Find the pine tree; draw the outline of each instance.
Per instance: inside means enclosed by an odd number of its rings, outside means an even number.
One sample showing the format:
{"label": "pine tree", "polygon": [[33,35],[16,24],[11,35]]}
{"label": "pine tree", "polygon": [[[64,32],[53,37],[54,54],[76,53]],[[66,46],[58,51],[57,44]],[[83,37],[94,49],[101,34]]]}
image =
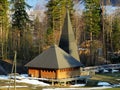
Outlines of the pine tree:
{"label": "pine tree", "polygon": [[71,14],[73,10],[73,0],[50,0],[47,5],[48,10],[47,13],[48,19],[48,23],[47,36],[46,34],[47,38],[47,41],[48,45],[55,43],[57,44],[59,40],[58,40],[60,31],[61,31],[65,15],[66,9],[67,7],[69,10]]}
{"label": "pine tree", "polygon": [[100,5],[99,0],[85,0],[85,4],[86,2],[85,6],[86,10],[84,14],[85,14],[86,27],[86,31],[93,34],[92,35],[92,36],[89,37],[92,38],[98,38],[99,37],[100,29],[100,11],[101,13],[100,9]]}
{"label": "pine tree", "polygon": [[44,46],[43,48],[44,44],[44,34],[45,30],[43,26],[43,23],[45,22],[40,22],[38,15],[34,21],[34,34],[33,34],[35,38],[36,36],[36,39],[34,41],[34,45],[33,46],[35,50],[33,51],[37,54],[40,54],[43,50]]}
{"label": "pine tree", "polygon": [[20,31],[20,33],[21,37],[23,33],[26,28],[26,26],[30,20],[29,21],[29,17],[26,11],[26,7],[30,8],[30,6],[24,1],[26,0],[11,0],[13,14],[12,17],[12,27],[15,29]]}
{"label": "pine tree", "polygon": [[100,32],[101,32],[100,29],[101,31],[101,26],[100,22],[101,18],[100,14],[101,12],[100,8],[100,4],[99,0],[84,0],[85,4],[84,19],[85,17],[85,26],[86,38],[91,42],[89,43],[90,45],[89,49],[90,47],[90,61],[89,65],[95,65],[96,60],[95,56],[96,52],[96,47],[94,47],[95,41],[95,40],[99,40]]}
{"label": "pine tree", "polygon": [[115,16],[112,27],[113,27],[112,34],[112,41],[115,53],[116,51],[117,53],[120,49],[120,39],[119,41],[120,37],[120,20],[119,19],[120,17],[116,16]]}
{"label": "pine tree", "polygon": [[25,1],[26,0],[11,0],[11,5],[12,9],[11,7],[12,15],[12,47],[11,47],[13,51],[16,50],[18,55],[18,58],[22,60],[26,60],[29,59],[30,55],[29,54],[30,48],[29,50],[30,46],[30,42],[29,41],[31,40],[28,40],[28,35],[30,38],[29,34],[30,36],[29,26],[31,22],[28,15],[26,11],[26,8],[30,8],[31,6],[28,5]]}
{"label": "pine tree", "polygon": [[0,58],[5,59],[7,58],[7,49],[8,35],[8,7],[9,5],[7,0],[0,0]]}

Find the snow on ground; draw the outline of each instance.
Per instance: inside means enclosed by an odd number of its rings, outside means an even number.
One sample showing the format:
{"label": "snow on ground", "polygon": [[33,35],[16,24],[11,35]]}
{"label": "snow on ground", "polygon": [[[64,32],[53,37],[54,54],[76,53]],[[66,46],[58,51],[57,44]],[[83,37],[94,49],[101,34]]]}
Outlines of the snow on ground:
{"label": "snow on ground", "polygon": [[104,73],[108,73],[109,71],[105,69],[103,71]]}
{"label": "snow on ground", "polygon": [[112,70],[112,74],[113,73],[119,72],[119,70]]}
{"label": "snow on ground", "polygon": [[98,84],[96,85],[101,86],[110,86],[111,84],[107,82],[98,82]]}
{"label": "snow on ground", "polygon": [[[99,86],[101,87],[95,87],[87,88],[83,87],[85,88],[80,87],[82,88],[78,88],[76,87],[85,86],[85,84],[79,84],[71,85],[70,88],[46,88],[42,90],[79,90],[77,89],[84,90],[95,90],[102,89],[111,88],[116,86],[120,86],[120,84],[116,85],[111,85],[110,83],[106,82],[99,82],[98,85]],[[35,85],[40,86],[50,86],[50,85],[41,81],[40,81],[33,79],[29,79],[29,77],[25,75],[19,75],[23,78],[22,79],[19,77],[18,76],[16,82],[24,83],[33,85],[37,86]],[[0,76],[0,80],[9,80],[9,76],[1,75]],[[26,86],[16,86],[19,87],[28,87]],[[3,86],[5,87],[0,87],[0,88],[9,87],[7,86]],[[77,88],[74,88],[75,87]]]}
{"label": "snow on ground", "polygon": [[71,85],[71,87],[79,87],[87,85],[85,84],[74,84],[76,85]]}
{"label": "snow on ground", "polygon": [[[19,75],[21,76],[17,76],[16,79],[17,79],[16,82],[24,83],[29,84],[41,86],[49,86],[49,84],[36,80],[28,79],[30,78],[24,75]],[[0,75],[0,80],[9,80],[9,76],[4,75]],[[13,77],[12,76],[12,78],[13,78]]]}
{"label": "snow on ground", "polygon": [[86,85],[87,84],[74,84],[76,85],[71,85],[71,87],[82,87]]}
{"label": "snow on ground", "polygon": [[34,85],[45,86],[49,86],[49,84],[36,80],[24,79],[20,80],[17,80],[17,82],[25,83]]}
{"label": "snow on ground", "polygon": [[41,90],[101,90],[109,88],[113,88],[111,87],[93,87],[89,88],[45,88]]}
{"label": "snow on ground", "polygon": [[0,75],[0,80],[8,80],[8,76],[4,75]]}

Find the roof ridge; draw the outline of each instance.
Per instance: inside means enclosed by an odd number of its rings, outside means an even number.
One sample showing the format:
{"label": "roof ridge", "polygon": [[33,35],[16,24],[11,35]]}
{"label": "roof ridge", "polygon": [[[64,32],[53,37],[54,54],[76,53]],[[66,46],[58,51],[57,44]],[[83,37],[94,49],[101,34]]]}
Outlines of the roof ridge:
{"label": "roof ridge", "polygon": [[57,62],[58,69],[59,67],[60,69],[58,61],[57,49],[58,47],[55,43],[53,46],[55,50],[55,54]]}
{"label": "roof ridge", "polygon": [[36,57],[25,65],[27,67],[41,68],[56,69],[68,68],[73,67],[80,67],[81,66],[80,62],[79,62],[73,57],[66,52],[62,49],[56,45],[52,45],[52,46],[41,54]]}

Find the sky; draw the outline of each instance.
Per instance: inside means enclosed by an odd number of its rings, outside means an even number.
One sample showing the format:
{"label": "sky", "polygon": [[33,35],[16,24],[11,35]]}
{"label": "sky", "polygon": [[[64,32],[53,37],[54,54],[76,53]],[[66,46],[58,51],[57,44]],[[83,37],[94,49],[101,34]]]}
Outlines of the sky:
{"label": "sky", "polygon": [[[45,4],[49,1],[47,0],[26,0],[27,3],[31,6],[32,6],[32,9],[34,9],[36,5],[39,5],[41,9],[45,9]],[[114,10],[117,8],[115,7],[107,6],[106,9],[107,11],[105,12],[109,13],[114,12]],[[76,10],[79,10],[81,12],[82,9],[83,11],[84,7],[85,6],[78,4],[79,5],[81,6],[77,6],[76,4]]]}
{"label": "sky", "polygon": [[31,6],[32,6],[33,9],[37,3],[38,5],[38,3],[42,6],[44,6],[46,4],[47,0],[26,0],[27,3]]}
{"label": "sky", "polygon": [[[27,3],[32,6],[36,6],[34,5],[36,4],[38,0],[26,0]],[[42,0],[42,1],[43,1],[44,0]]]}

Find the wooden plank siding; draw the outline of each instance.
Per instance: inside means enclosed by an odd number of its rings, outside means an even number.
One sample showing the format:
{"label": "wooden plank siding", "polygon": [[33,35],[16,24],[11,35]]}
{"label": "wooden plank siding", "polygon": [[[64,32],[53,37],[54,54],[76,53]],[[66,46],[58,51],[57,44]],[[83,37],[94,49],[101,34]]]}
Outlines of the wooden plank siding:
{"label": "wooden plank siding", "polygon": [[54,70],[41,70],[41,77],[39,78],[44,78],[55,79],[56,77],[56,71]]}
{"label": "wooden plank siding", "polygon": [[39,73],[40,75],[39,70],[40,69],[29,69],[28,72],[30,76],[39,78]]}
{"label": "wooden plank siding", "polygon": [[60,69],[56,70],[42,69],[37,69],[29,68],[28,72],[30,76],[31,75],[33,77],[39,78],[43,78],[54,79],[58,79],[69,78],[73,77],[81,75],[80,74],[80,69],[78,68],[72,68]]}
{"label": "wooden plank siding", "polygon": [[66,69],[61,69],[57,71],[58,73],[57,78],[60,79],[65,78],[69,78],[77,76],[81,75],[80,74],[80,69],[78,68],[68,68]]}

